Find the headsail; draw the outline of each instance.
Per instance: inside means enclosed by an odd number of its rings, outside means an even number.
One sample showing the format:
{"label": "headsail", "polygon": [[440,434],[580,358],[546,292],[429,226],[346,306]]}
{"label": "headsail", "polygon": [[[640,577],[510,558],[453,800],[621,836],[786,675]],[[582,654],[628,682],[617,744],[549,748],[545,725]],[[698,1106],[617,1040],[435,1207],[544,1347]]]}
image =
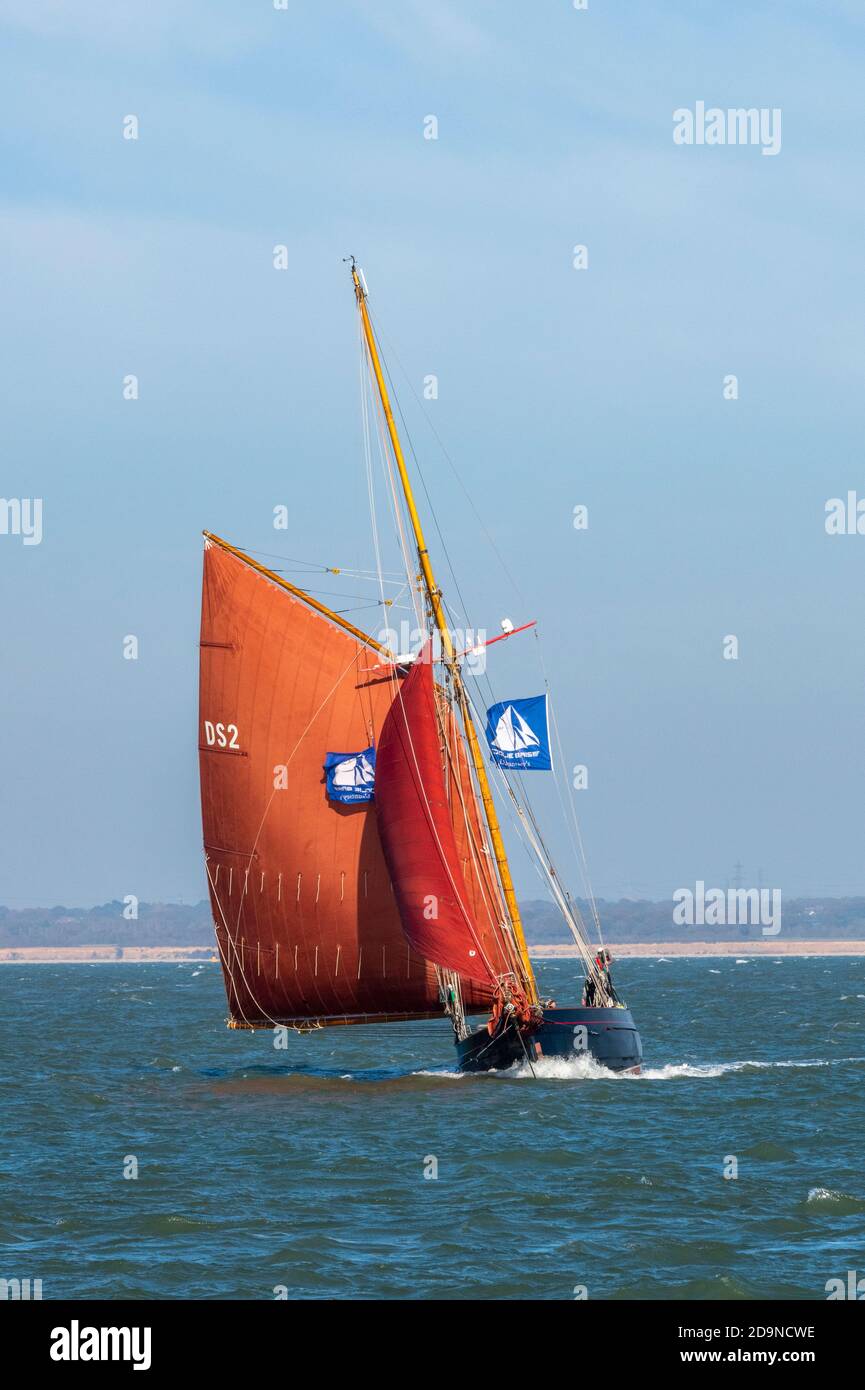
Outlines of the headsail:
{"label": "headsail", "polygon": [[[441,692],[438,703],[447,757],[447,786],[451,818],[471,912],[477,921],[506,931],[507,915],[471,773],[459,716]],[[512,942],[509,954],[514,955]]]}
{"label": "headsail", "polygon": [[469,892],[457,844],[443,766],[442,732],[437,714],[430,649],[428,642],[402,685],[384,721],[377,753],[376,812],[382,844],[392,877],[403,928],[408,940],[422,956],[493,993],[498,979],[512,970],[495,919],[484,919],[476,910],[475,894]]}

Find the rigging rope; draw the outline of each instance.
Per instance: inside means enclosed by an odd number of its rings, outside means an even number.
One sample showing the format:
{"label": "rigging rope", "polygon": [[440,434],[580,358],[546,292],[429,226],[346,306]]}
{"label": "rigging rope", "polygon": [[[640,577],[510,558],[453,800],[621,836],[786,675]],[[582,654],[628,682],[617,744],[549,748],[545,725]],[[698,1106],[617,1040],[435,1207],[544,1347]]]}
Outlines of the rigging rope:
{"label": "rigging rope", "polygon": [[[420,791],[427,824],[432,833],[439,861],[444,869],[470,936],[491,979],[496,979],[498,974],[475,930],[471,914],[463,900],[466,885],[462,884],[463,892],[455,881],[436,827],[424,784],[408,718],[403,707],[403,726],[406,731],[415,772],[415,785]],[[405,565],[407,582],[411,584],[414,567],[407,541],[390,452],[386,447],[384,431],[385,424],[383,408],[379,400],[375,413],[379,429],[380,450],[390,488],[390,496]],[[402,686],[394,665],[391,669],[391,680],[394,691],[394,699],[400,701],[402,707]],[[371,365],[365,339],[362,343],[362,364],[367,366],[366,380],[370,381]],[[380,567],[380,554],[376,521],[373,514],[374,543],[377,563]],[[421,631],[427,630],[424,618],[416,604],[416,614]],[[374,506],[374,493],[370,487],[371,506]],[[371,454],[370,450],[369,474],[371,478]],[[369,418],[365,413],[365,424]]]}
{"label": "rigging rope", "polygon": [[[495,765],[497,775],[507,794],[506,804],[516,815],[516,825],[528,843],[533,861],[540,871],[571,932],[589,974],[593,976],[605,996],[606,990],[585,936],[585,925],[578,907],[562,884],[542,835],[522,778],[515,778],[521,790],[519,800],[503,769]],[[588,872],[588,867],[571,787],[569,782],[570,820],[564,802],[558,771],[554,766],[554,781],[597,932],[602,944],[600,919]],[[386,360],[382,365],[400,417],[405,438],[426,498],[438,538],[462,608],[468,611],[399,399]],[[413,567],[403,525],[403,513],[389,451],[385,445],[383,410],[377,412],[380,442],[407,578],[411,585]],[[422,412],[514,590],[522,598],[520,589],[502,557],[426,412]],[[565,766],[558,724],[553,710],[552,717],[560,768]],[[546,690],[550,696],[550,684],[543,660],[539,634],[535,632]],[[490,703],[495,703],[495,695],[488,674],[484,671],[484,680],[491,696]],[[469,715],[479,722],[471,697],[466,689]],[[470,668],[469,673],[479,687],[482,679]],[[371,369],[366,344],[363,340],[365,364]],[[394,356],[407,379],[402,363],[394,351]],[[417,394],[408,382],[416,402]],[[371,387],[369,370],[366,377]],[[422,630],[429,625],[421,623]]]}

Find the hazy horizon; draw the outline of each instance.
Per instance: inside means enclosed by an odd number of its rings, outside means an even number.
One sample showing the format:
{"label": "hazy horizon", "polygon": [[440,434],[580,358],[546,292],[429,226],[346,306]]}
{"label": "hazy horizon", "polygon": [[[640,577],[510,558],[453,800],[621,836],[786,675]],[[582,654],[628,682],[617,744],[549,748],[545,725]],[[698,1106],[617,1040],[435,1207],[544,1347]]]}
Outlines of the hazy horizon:
{"label": "hazy horizon", "polygon": [[[7,903],[0,903],[0,911],[49,911],[66,910],[78,912],[94,911],[114,905],[123,906],[123,899],[116,898],[87,904],[55,903],[30,904],[15,907]],[[206,895],[198,899],[140,897],[138,908],[153,907],[209,907],[209,901]],[[832,903],[865,901],[865,894],[836,895],[824,894],[815,896],[804,895],[787,899],[788,903],[823,901]],[[635,896],[624,896],[614,899],[597,896],[595,900],[598,904],[605,903],[612,906],[628,903],[636,905],[643,903],[653,906],[660,906],[671,900],[666,898],[642,898]],[[542,905],[554,911],[559,910],[549,897],[521,894],[519,899],[522,906]],[[587,906],[588,900],[578,896],[574,899],[581,908]],[[732,885],[718,885],[725,892],[736,892]]]}

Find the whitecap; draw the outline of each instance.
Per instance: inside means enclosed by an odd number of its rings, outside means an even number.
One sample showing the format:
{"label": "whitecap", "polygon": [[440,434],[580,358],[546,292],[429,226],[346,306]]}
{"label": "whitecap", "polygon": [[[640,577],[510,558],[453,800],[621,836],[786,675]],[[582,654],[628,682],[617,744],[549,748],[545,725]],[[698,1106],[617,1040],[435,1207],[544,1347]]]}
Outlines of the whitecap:
{"label": "whitecap", "polygon": [[608,1081],[616,1078],[617,1074],[602,1066],[590,1055],[569,1057],[541,1057],[530,1063],[524,1061],[496,1074],[502,1078],[560,1080],[601,1080]]}

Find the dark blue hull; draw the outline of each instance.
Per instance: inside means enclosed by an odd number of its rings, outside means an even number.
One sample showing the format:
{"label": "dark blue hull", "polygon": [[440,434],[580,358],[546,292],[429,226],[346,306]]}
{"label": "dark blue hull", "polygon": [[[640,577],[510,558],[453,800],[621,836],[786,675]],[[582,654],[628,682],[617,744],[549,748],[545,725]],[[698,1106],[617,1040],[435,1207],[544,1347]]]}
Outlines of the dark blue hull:
{"label": "dark blue hull", "polygon": [[533,1062],[543,1057],[572,1058],[589,1055],[600,1065],[617,1072],[639,1072],[642,1059],[641,1041],[630,1011],[624,1008],[562,1007],[543,1009],[543,1021],[522,1032],[510,1019],[493,1037],[485,1027],[456,1042],[458,1064],[462,1071],[481,1071],[505,1069],[517,1063]]}

